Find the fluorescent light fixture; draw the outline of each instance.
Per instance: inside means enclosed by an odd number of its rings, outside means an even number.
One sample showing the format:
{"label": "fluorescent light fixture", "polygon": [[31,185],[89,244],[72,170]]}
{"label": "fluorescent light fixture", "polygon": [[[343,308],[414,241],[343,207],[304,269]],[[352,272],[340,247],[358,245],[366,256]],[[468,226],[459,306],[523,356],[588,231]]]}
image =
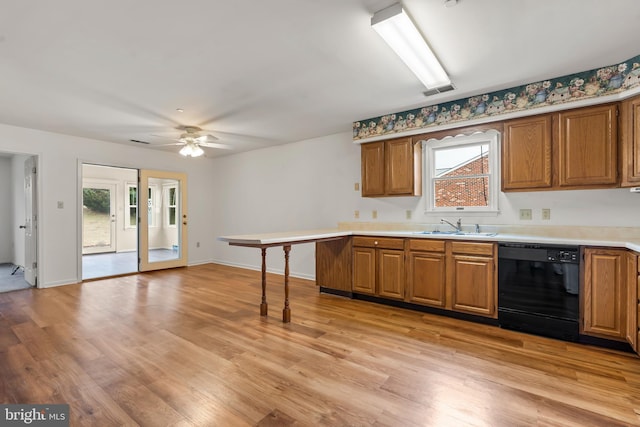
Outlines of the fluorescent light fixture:
{"label": "fluorescent light fixture", "polygon": [[396,3],[375,13],[371,19],[371,25],[427,88],[432,89],[451,85],[451,81],[423,37],[404,10],[400,3]]}

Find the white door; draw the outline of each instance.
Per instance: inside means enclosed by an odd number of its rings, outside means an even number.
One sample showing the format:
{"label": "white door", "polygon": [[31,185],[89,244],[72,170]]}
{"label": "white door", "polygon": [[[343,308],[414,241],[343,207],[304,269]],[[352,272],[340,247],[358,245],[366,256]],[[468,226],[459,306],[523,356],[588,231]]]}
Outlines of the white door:
{"label": "white door", "polygon": [[25,196],[25,254],[24,277],[27,282],[33,286],[37,286],[37,203],[37,188],[36,184],[37,162],[37,157],[33,156],[25,160],[24,169],[25,180],[24,184]]}
{"label": "white door", "polygon": [[187,266],[187,174],[160,171],[140,170],[139,193],[145,197],[138,197],[139,226],[139,271],[146,271]]}
{"label": "white door", "polygon": [[93,183],[83,182],[83,226],[82,237],[83,241],[82,254],[88,254],[116,252],[116,184],[104,183]]}

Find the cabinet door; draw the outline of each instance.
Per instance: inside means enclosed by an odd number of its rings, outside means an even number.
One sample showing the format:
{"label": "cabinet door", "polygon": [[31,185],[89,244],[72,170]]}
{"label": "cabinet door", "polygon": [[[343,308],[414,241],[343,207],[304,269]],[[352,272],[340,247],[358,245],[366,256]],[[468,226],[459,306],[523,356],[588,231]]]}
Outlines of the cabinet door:
{"label": "cabinet door", "polygon": [[557,136],[558,186],[563,187],[600,186],[615,186],[617,179],[617,105],[606,105],[584,108],[558,113]]}
{"label": "cabinet door", "polygon": [[411,252],[409,256],[409,281],[407,285],[408,297],[409,302],[437,307],[443,308],[445,305],[445,291],[446,287],[445,264],[445,253]]}
{"label": "cabinet door", "polygon": [[356,292],[370,294],[375,294],[376,264],[376,249],[370,248],[354,247],[353,252],[353,291]]}
{"label": "cabinet door", "polygon": [[351,292],[352,288],[352,249],[350,236],[345,238],[323,242],[316,242],[316,285],[324,288],[328,288],[347,292]]}
{"label": "cabinet door", "polygon": [[583,313],[583,333],[606,338],[621,340],[625,340],[626,334],[626,305],[622,303],[626,297],[625,277],[626,273],[624,260],[626,251],[620,250],[586,248],[585,253],[585,265]]}
{"label": "cabinet door", "polygon": [[361,144],[361,153],[362,197],[379,196],[385,195],[385,182],[384,171],[385,167],[384,152],[384,142],[380,142]]}
{"label": "cabinet door", "polygon": [[504,124],[504,129],[502,147],[502,191],[549,188],[552,184],[552,124],[551,115],[538,116],[509,121]]}
{"label": "cabinet door", "polygon": [[494,258],[452,254],[452,308],[457,311],[492,317],[496,317],[495,300],[495,292],[496,288],[494,270]]}
{"label": "cabinet door", "polygon": [[414,172],[414,149],[411,138],[403,138],[388,141],[386,142],[385,151],[385,192],[389,195],[416,195],[415,189],[416,179]]}
{"label": "cabinet door", "polygon": [[621,168],[622,174],[622,186],[636,186],[640,185],[640,97],[636,97],[621,103],[621,140],[622,154]]}
{"label": "cabinet door", "polygon": [[404,299],[405,268],[404,267],[404,251],[384,249],[378,249],[378,296],[399,299]]}
{"label": "cabinet door", "polygon": [[638,336],[638,320],[637,316],[639,307],[638,302],[638,289],[636,285],[636,281],[640,276],[638,276],[638,257],[635,253],[629,252],[626,255],[626,276],[627,292],[626,299],[627,303],[626,310],[626,339],[635,351],[638,352],[638,344],[637,340]]}

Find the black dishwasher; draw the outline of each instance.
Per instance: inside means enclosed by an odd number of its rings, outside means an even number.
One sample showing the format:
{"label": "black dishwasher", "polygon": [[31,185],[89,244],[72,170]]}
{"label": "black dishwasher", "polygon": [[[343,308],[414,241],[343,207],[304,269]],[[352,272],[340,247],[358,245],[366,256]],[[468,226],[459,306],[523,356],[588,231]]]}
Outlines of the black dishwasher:
{"label": "black dishwasher", "polygon": [[580,253],[578,247],[574,246],[533,244],[525,243],[500,243],[498,253],[498,319],[501,327],[569,341],[579,341],[579,292]]}

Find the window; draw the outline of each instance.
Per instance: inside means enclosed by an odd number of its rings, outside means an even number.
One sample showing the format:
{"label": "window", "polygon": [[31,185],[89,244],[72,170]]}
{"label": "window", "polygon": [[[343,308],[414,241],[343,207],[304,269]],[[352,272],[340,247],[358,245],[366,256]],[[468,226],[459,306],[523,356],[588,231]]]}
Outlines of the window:
{"label": "window", "polygon": [[166,202],[167,210],[167,225],[172,227],[176,227],[177,205],[177,187],[171,186],[166,188],[166,194],[167,204]]}
{"label": "window", "polygon": [[128,218],[125,223],[125,228],[137,228],[137,184],[126,184],[127,189],[126,196],[127,194],[126,207],[127,205]]}
{"label": "window", "polygon": [[430,140],[425,143],[425,167],[427,207],[427,212],[498,212],[499,175],[498,170],[498,131],[489,131],[485,133],[438,140]]}

